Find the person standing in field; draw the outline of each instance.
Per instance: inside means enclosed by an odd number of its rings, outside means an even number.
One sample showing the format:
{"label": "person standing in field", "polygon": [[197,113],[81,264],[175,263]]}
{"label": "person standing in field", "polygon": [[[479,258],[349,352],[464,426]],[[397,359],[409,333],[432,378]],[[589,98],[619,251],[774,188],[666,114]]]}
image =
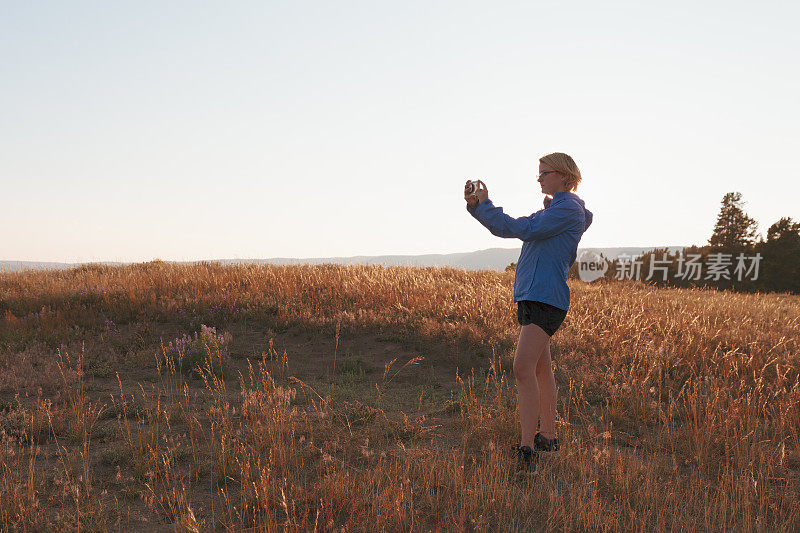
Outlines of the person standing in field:
{"label": "person standing in field", "polygon": [[[533,473],[539,452],[553,452],[559,448],[555,432],[555,413],[557,390],[552,367],[550,339],[565,319],[569,307],[570,293],[566,281],[569,268],[575,262],[579,240],[592,223],[593,213],[586,209],[583,201],[573,192],[582,179],[577,165],[568,154],[552,153],[539,158],[538,182],[544,195],[544,208],[528,216],[517,218],[507,215],[488,198],[488,188],[479,180],[482,188],[470,194],[469,181],[465,187],[466,210],[493,234],[503,238],[515,238],[524,241],[516,267],[514,283],[514,300],[517,304],[517,318],[521,327],[513,367],[517,390],[521,432],[520,446],[515,446],[516,462],[512,472],[519,474]],[[535,432],[538,421],[540,430]]]}

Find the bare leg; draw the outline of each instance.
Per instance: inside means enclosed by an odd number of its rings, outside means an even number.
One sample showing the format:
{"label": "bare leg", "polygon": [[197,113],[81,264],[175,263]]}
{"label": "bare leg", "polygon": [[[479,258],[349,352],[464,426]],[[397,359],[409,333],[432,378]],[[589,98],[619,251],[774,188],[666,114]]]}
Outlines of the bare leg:
{"label": "bare leg", "polygon": [[521,327],[519,339],[514,361],[513,367],[518,395],[518,404],[521,427],[521,446],[529,446],[533,449],[533,442],[540,409],[539,387],[536,375],[536,370],[538,361],[549,341],[549,336],[538,325],[531,324]]}
{"label": "bare leg", "polygon": [[540,432],[545,438],[550,439],[555,438],[555,411],[557,395],[557,389],[552,368],[552,364],[550,350],[550,343],[548,339],[543,353],[540,357],[536,369],[536,374],[540,396]]}

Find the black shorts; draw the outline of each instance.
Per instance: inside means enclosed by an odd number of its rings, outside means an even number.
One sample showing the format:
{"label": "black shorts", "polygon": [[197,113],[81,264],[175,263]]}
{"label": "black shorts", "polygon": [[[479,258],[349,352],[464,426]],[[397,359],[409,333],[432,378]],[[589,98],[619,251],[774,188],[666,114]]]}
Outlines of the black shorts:
{"label": "black shorts", "polygon": [[551,337],[559,328],[566,317],[567,311],[543,302],[536,301],[522,300],[518,302],[518,321],[521,326],[535,324],[542,328]]}

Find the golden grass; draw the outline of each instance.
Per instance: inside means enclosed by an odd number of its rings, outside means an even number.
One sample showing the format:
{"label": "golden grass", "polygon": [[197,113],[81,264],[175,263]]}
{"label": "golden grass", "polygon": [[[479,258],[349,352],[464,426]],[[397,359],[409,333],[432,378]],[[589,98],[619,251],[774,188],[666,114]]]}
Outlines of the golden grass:
{"label": "golden grass", "polygon": [[[239,530],[395,531],[400,530],[800,530],[800,382],[800,297],[777,294],[739,294],[693,289],[654,288],[634,282],[586,284],[571,281],[572,301],[568,317],[552,342],[558,391],[557,430],[563,448],[527,484],[509,482],[510,447],[519,437],[511,362],[519,330],[512,298],[513,272],[367,266],[174,265],[154,262],[123,267],[88,266],[68,271],[0,273],[0,526],[4,530],[149,530],[169,524],[179,532],[224,528]],[[197,370],[192,374],[165,346],[172,339],[199,331],[204,323],[234,336],[230,354],[217,343],[198,343]],[[395,343],[415,355],[378,363],[343,353],[339,339],[367,334]],[[303,351],[279,353],[272,340],[294,328],[317,340],[330,339],[331,353],[315,362]]]}

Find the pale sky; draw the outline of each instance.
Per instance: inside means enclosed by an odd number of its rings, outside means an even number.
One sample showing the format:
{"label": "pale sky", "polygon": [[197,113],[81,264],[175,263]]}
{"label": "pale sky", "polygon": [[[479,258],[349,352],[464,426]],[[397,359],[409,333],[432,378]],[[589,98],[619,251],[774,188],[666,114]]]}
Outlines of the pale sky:
{"label": "pale sky", "polygon": [[800,221],[800,9],[798,2],[403,2],[106,2],[2,2],[0,21],[0,260],[86,262],[446,253],[521,246],[521,241],[494,237],[465,211],[462,186],[467,178],[483,178],[493,202],[515,218],[540,210],[542,197],[535,177],[540,156],[556,150],[572,154],[585,179],[576,192],[594,213],[594,223],[581,240],[581,247],[706,244],[724,193],[740,191],[762,234],[783,215]]}

